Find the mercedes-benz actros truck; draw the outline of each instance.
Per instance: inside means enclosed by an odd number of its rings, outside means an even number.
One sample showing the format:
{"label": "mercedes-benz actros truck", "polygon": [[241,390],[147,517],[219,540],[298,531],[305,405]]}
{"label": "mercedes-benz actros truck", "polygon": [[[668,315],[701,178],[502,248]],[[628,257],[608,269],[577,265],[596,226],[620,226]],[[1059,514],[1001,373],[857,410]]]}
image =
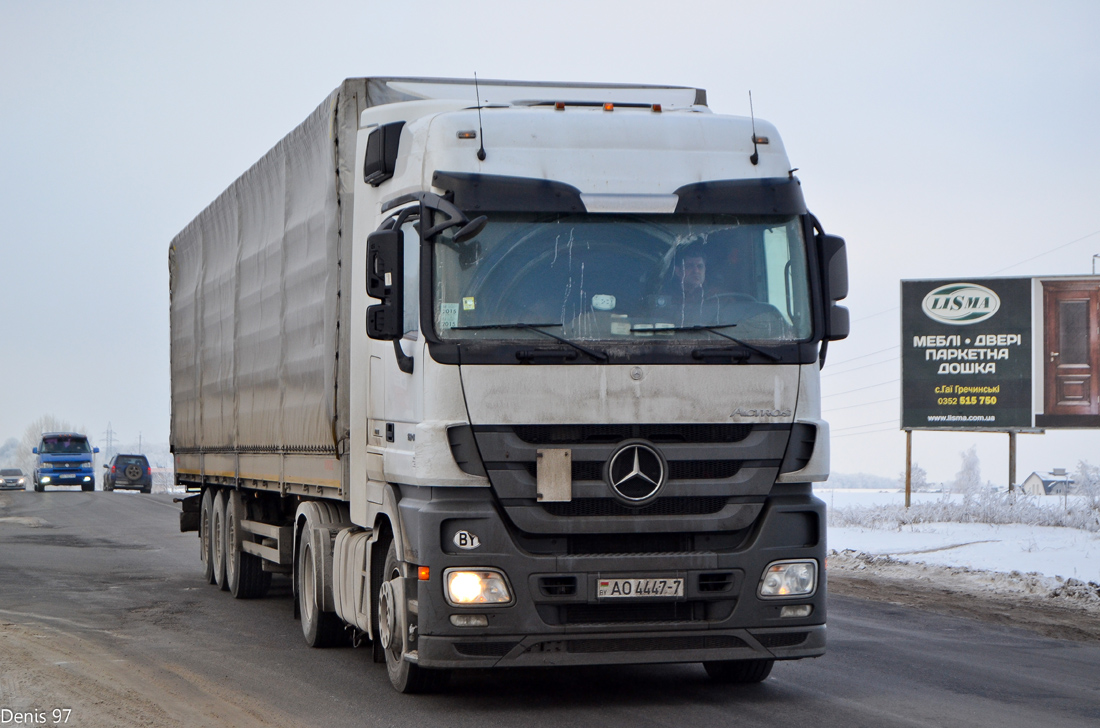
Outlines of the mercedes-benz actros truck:
{"label": "mercedes-benz actros truck", "polygon": [[700,88],[411,78],[356,78],[347,80],[176,236],[170,244],[172,445],[177,482],[192,492],[182,504],[181,529],[197,530],[206,579],[242,599],[265,595],[274,573],[292,580],[295,610],[308,644],[368,646],[399,692],[437,690],[455,668],[701,662],[716,681],[753,682],[766,678],[774,662],[821,656],[826,648],[825,509],[810,487],[829,475],[829,428],[821,418],[819,374],[829,343],[848,334],[846,246],[812,216],[775,127],[761,120],[712,113]]}

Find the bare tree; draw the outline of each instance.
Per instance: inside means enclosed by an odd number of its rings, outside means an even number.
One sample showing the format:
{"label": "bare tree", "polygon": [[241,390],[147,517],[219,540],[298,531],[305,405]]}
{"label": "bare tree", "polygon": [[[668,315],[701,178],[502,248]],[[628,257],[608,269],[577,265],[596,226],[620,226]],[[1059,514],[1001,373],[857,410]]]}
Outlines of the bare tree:
{"label": "bare tree", "polygon": [[1073,477],[1075,492],[1086,497],[1094,510],[1100,510],[1100,467],[1092,465],[1083,460],[1078,462]]}
{"label": "bare tree", "polygon": [[42,433],[54,431],[59,432],[74,431],[71,425],[67,422],[59,419],[52,415],[42,415],[27,426],[16,450],[15,460],[17,464],[25,473],[29,474],[34,470],[35,456],[31,450],[38,446]]}

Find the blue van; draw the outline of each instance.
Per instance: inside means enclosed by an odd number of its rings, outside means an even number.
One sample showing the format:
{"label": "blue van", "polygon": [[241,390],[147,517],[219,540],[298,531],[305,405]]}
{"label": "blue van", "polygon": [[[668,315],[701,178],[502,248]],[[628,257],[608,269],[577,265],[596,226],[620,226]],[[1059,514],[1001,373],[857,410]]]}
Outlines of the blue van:
{"label": "blue van", "polygon": [[71,486],[80,485],[83,491],[92,491],[95,487],[93,464],[94,453],[98,453],[100,448],[91,446],[86,436],[77,433],[52,432],[43,433],[38,447],[33,448],[33,453],[37,456],[33,478],[34,491],[43,492],[46,486]]}

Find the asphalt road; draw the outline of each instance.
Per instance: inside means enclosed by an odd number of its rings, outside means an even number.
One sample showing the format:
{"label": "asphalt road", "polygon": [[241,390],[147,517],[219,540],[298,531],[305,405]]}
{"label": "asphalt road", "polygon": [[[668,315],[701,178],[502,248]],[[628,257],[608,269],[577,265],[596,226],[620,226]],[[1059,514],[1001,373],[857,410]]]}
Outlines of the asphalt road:
{"label": "asphalt road", "polygon": [[196,535],[178,533],[178,509],[165,494],[54,492],[0,494],[0,724],[6,709],[42,718],[38,725],[60,725],[52,710],[70,710],[66,726],[180,725],[391,726],[630,726],[998,726],[1100,726],[1100,644],[1047,639],[1030,632],[878,602],[839,597],[831,599],[828,655],[815,660],[779,664],[763,684],[733,688],[710,683],[700,665],[481,671],[458,674],[445,694],[404,697],[391,690],[383,666],[372,664],[368,649],[308,649],[293,618],[289,582],[280,578],[266,599],[240,602],[201,581]]}

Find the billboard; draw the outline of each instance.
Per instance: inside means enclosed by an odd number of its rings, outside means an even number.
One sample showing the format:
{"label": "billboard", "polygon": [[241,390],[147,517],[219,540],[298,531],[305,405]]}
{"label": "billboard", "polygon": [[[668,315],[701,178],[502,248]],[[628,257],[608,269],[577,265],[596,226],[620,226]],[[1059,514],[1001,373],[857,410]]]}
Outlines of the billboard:
{"label": "billboard", "polygon": [[902,429],[1011,430],[1038,428],[1100,428],[1100,276],[1070,277],[910,280],[901,282],[902,368],[901,425]]}

